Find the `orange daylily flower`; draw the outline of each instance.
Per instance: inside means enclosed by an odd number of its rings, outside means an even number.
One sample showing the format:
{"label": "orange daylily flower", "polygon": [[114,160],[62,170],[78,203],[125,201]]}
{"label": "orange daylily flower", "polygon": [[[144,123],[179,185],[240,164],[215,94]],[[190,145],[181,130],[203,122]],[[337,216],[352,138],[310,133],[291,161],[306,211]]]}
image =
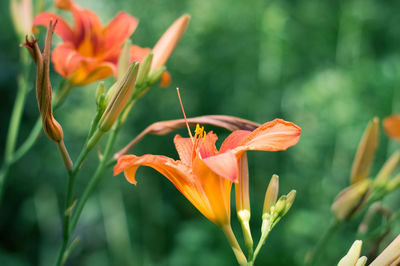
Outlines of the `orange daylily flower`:
{"label": "orange daylily flower", "polygon": [[149,166],[156,170],[169,179],[186,198],[207,218],[219,226],[230,224],[230,195],[232,182],[238,182],[239,176],[239,165],[238,161],[243,153],[248,150],[255,150],[274,151],[285,150],[298,142],[300,135],[301,129],[294,124],[280,119],[276,119],[262,125],[253,131],[241,130],[234,131],[223,143],[218,152],[215,143],[218,136],[210,131],[207,135],[200,126],[196,128],[196,133],[194,137],[186,138],[176,135],[174,141],[180,160],[176,160],[164,156],[147,154],[142,156],[124,155],[119,158],[117,164],[114,168],[114,176],[124,171],[125,176],[130,183],[136,184],[135,174],[139,166]]}
{"label": "orange daylily flower", "polygon": [[117,64],[122,44],[127,40],[137,27],[138,20],[124,12],[120,12],[105,28],[96,14],[90,10],[84,9],[75,4],[72,0],[57,0],[55,4],[58,8],[66,10],[72,13],[74,20],[74,26],[72,27],[61,17],[55,14],[48,12],[43,12],[36,16],[33,22],[34,26],[40,25],[47,26],[50,20],[58,21],[55,31],[64,41],[56,47],[52,54],[52,61],[57,72],[64,77],[69,79],[72,84],[79,85],[87,84],[117,74]]}
{"label": "orange daylily flower", "polygon": [[385,131],[387,135],[395,140],[400,141],[400,114],[394,114],[392,115],[387,117],[383,120],[383,124]]}

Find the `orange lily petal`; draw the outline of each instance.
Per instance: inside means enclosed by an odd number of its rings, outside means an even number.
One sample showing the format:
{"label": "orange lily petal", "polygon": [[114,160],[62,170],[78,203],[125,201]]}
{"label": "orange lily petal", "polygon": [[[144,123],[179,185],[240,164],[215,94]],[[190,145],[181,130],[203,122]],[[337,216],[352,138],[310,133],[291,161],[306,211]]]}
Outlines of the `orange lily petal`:
{"label": "orange lily petal", "polygon": [[[191,165],[191,162],[194,156],[193,150],[194,144],[190,138],[184,138],[177,134],[174,139],[174,143],[177,151],[182,162],[188,165]],[[209,132],[204,139],[200,139],[196,147],[202,159],[212,156],[216,155],[218,152],[216,148],[215,143],[218,138],[216,134]]]}
{"label": "orange lily petal", "polygon": [[61,17],[55,14],[48,12],[44,12],[39,14],[34,18],[33,22],[33,26],[35,26],[39,25],[47,27],[49,24],[50,20],[57,21],[57,24],[55,28],[55,33],[59,35],[65,42],[73,42],[74,40],[74,34],[71,28],[65,20]]}
{"label": "orange lily petal", "polygon": [[89,10],[80,8],[80,7],[74,4],[71,9],[74,19],[74,26],[73,30],[75,39],[74,40],[75,45],[78,47],[81,42],[92,35],[96,34],[100,34],[102,27],[101,22],[98,17],[95,13]]}
{"label": "orange lily petal", "polygon": [[171,82],[171,76],[168,71],[164,71],[161,77],[160,86],[161,87],[163,88],[168,86]]}
{"label": "orange lily petal", "polygon": [[215,144],[218,138],[217,135],[210,131],[211,132],[207,133],[205,138],[201,139],[199,144],[198,145],[198,151],[203,159],[208,157],[216,155],[218,152],[217,148],[216,148]]}
{"label": "orange lily petal", "polygon": [[95,81],[100,80],[106,78],[110,76],[114,73],[116,72],[116,67],[114,64],[106,62],[99,64],[98,64],[94,62],[95,68],[91,68],[90,63],[88,64],[84,64],[76,70],[72,76],[71,77],[71,82],[78,85],[83,85],[91,83]]}
{"label": "orange lily petal", "polygon": [[203,189],[191,172],[191,168],[180,162],[164,156],[154,155],[144,155],[139,157],[134,155],[123,155],[118,160],[117,164],[114,168],[114,176],[124,171],[125,176],[128,181],[133,184],[137,184],[135,177],[138,166],[147,166],[154,169],[163,175],[172,182],[175,186],[198,210],[210,220],[214,219],[214,215],[207,199],[205,196]]}
{"label": "orange lily petal", "polygon": [[68,42],[64,42],[66,43],[62,43],[55,48],[52,53],[52,61],[54,65],[55,70],[61,75],[66,78],[67,78],[78,69],[81,65],[85,58],[77,52],[72,43]]}
{"label": "orange lily petal", "polygon": [[138,24],[138,20],[135,18],[124,12],[121,12],[103,29],[105,45],[105,50],[112,50],[121,46],[130,36],[135,30]]}
{"label": "orange lily petal", "polygon": [[262,125],[258,128],[249,134],[243,141],[240,146],[234,149],[234,152],[238,155],[247,150],[255,150],[274,151],[285,150],[290,147],[294,145],[299,141],[301,130],[298,126],[290,122],[280,119],[276,119]]}
{"label": "orange lily petal", "polygon": [[237,130],[233,132],[225,139],[220,148],[220,152],[224,152],[230,149],[233,149],[240,145],[243,141],[251,132],[252,131],[244,130]]}
{"label": "orange lily petal", "polygon": [[190,166],[191,164],[193,153],[193,144],[190,138],[184,138],[179,135],[176,135],[174,138],[174,143],[179,156],[180,160],[187,165]]}
{"label": "orange lily petal", "polygon": [[238,162],[234,153],[230,150],[229,151],[213,156],[208,157],[204,159],[203,160],[203,161],[212,171],[218,175],[227,179],[232,182],[238,182],[238,177],[239,173]]}
{"label": "orange lily petal", "polygon": [[230,195],[232,183],[228,179],[222,178],[209,168],[202,159],[197,155],[193,162],[193,173],[198,179],[201,184],[201,188],[206,196],[207,204],[211,210],[212,215],[206,217],[218,225],[230,224]]}
{"label": "orange lily petal", "polygon": [[395,140],[400,141],[400,114],[394,114],[392,115],[387,117],[383,120],[383,124],[385,131],[387,135]]}
{"label": "orange lily petal", "polygon": [[139,46],[135,45],[132,45],[131,49],[130,58],[130,62],[136,61],[138,62],[142,62],[147,55],[151,50],[150,48],[143,48]]}

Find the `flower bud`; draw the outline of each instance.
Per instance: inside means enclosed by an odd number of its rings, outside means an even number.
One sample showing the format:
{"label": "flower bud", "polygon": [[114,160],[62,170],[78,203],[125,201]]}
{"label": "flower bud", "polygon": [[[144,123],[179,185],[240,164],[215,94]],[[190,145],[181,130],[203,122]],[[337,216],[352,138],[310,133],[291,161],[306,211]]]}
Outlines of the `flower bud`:
{"label": "flower bud", "polygon": [[274,206],[273,211],[276,214],[277,218],[283,216],[286,209],[287,199],[287,195],[284,195],[280,197]]}
{"label": "flower bud", "polygon": [[278,175],[273,175],[268,186],[265,196],[263,211],[263,214],[269,212],[271,207],[275,204],[276,201],[278,196],[279,186],[279,179]]}
{"label": "flower bud", "polygon": [[371,184],[371,179],[365,179],[346,188],[339,193],[331,207],[332,212],[335,214],[336,218],[340,220],[344,220],[349,218],[355,213],[365,200],[366,192],[367,194]]}
{"label": "flower bud", "polygon": [[166,69],[165,67],[162,67],[158,69],[153,71],[148,75],[148,79],[147,81],[149,86],[151,86],[158,82],[161,78],[164,73],[165,73]]}
{"label": "flower bud", "polygon": [[289,192],[286,197],[286,203],[284,212],[282,216],[286,215],[288,211],[289,211],[293,204],[296,196],[296,192],[297,191],[293,190]]}
{"label": "flower bud", "polygon": [[400,261],[400,235],[398,235],[382,252],[370,265],[371,266],[377,266],[388,265],[392,266],[399,265]]}
{"label": "flower bud", "polygon": [[117,80],[119,80],[123,77],[127,70],[129,66],[130,62],[130,57],[132,42],[128,39],[123,45],[119,58],[118,63],[118,73]]}
{"label": "flower bud", "polygon": [[185,14],[179,18],[169,27],[156,44],[153,49],[154,56],[152,61],[151,70],[155,70],[165,65],[166,62],[170,56],[174,49],[177,44],[184,33],[188,25],[190,19],[189,15]]}
{"label": "flower bud", "polygon": [[147,79],[150,71],[150,69],[152,62],[153,57],[153,53],[150,51],[146,56],[140,65],[136,81],[136,87],[140,87],[139,88],[143,86]]}
{"label": "flower bud", "polygon": [[356,263],[355,266],[365,266],[367,262],[367,260],[368,260],[366,256],[363,256],[359,258]]}
{"label": "flower bud", "polygon": [[385,163],[377,175],[374,182],[378,183],[385,184],[388,179],[391,175],[398,165],[400,161],[400,152],[398,151],[394,153],[393,154]]}
{"label": "flower bud", "polygon": [[395,177],[388,181],[386,185],[386,189],[387,193],[389,193],[393,191],[399,187],[400,185],[400,174],[397,174]]}
{"label": "flower bud", "polygon": [[99,129],[104,132],[108,131],[112,126],[129,100],[133,90],[135,81],[138,71],[138,63],[134,62],[128,69],[123,78],[119,81],[117,81],[116,91],[108,104],[106,109],[103,114],[99,122]]}
{"label": "flower bud", "polygon": [[52,89],[49,75],[50,57],[51,41],[56,23],[50,20],[46,35],[44,48],[43,49],[43,54],[41,53],[36,40],[32,37],[32,41],[29,41],[27,36],[25,44],[22,44],[23,47],[27,48],[33,59],[36,65],[36,96],[39,110],[43,126],[43,129],[47,136],[56,143],[65,165],[68,170],[72,169],[73,165],[63,141],[63,133],[61,125],[54,119],[52,111]]}
{"label": "flower bud", "polygon": [[105,97],[106,93],[105,86],[103,81],[100,81],[98,85],[96,91],[96,103],[99,108],[104,110],[107,104],[106,105],[106,101]]}
{"label": "flower bud", "polygon": [[353,164],[351,172],[351,185],[359,181],[364,180],[368,176],[371,164],[372,164],[378,144],[379,122],[378,118],[375,117],[368,125],[360,142],[357,151]]}
{"label": "flower bud", "polygon": [[345,266],[356,265],[356,264],[358,261],[360,256],[362,245],[362,241],[360,240],[356,240],[352,245],[347,254],[339,261],[338,266]]}
{"label": "flower bud", "polygon": [[18,34],[22,38],[27,35],[32,33],[33,14],[32,1],[33,0],[11,0],[10,3],[11,12],[11,16],[14,26],[15,29]]}
{"label": "flower bud", "polygon": [[54,119],[52,111],[52,89],[49,74],[50,58],[51,40],[55,25],[51,20],[46,35],[45,44],[43,50],[43,55],[40,51],[36,39],[32,38],[30,42],[26,36],[26,43],[21,46],[27,48],[33,59],[36,65],[36,97],[43,125],[43,129],[48,137],[55,142],[61,142],[63,138],[63,133],[62,128],[58,122]]}

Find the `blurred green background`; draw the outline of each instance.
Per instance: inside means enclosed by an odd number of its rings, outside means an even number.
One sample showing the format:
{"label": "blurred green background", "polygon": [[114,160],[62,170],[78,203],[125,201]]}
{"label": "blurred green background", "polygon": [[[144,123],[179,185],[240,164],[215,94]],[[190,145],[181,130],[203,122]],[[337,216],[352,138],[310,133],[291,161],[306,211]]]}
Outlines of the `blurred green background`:
{"label": "blurred green background", "polygon": [[[165,89],[154,87],[135,106],[126,125],[119,136],[115,151],[122,147],[148,125],[159,120],[182,118],[175,88],[180,87],[187,116],[211,114],[233,115],[262,123],[278,117],[298,124],[303,129],[300,143],[284,152],[249,152],[253,237],[258,240],[264,194],[270,177],[275,173],[280,176],[280,195],[296,188],[298,194],[293,208],[271,233],[257,260],[256,265],[301,265],[307,252],[316,242],[331,220],[330,205],[338,192],[348,185],[350,169],[359,140],[369,120],[375,116],[382,118],[400,110],[400,32],[399,1],[346,0],[336,1],[309,0],[305,1],[151,0],[113,1],[75,0],[80,6],[94,10],[106,24],[118,11],[123,10],[140,19],[140,24],[131,39],[134,44],[151,47],[174,19],[186,12],[192,16],[188,30],[167,64],[173,82]],[[67,265],[236,265],[233,253],[220,229],[202,216],[178,191],[171,183],[155,171],[146,167],[139,169],[137,187],[130,185],[122,175],[113,178],[110,168],[86,206],[75,233],[81,241],[71,255]],[[61,240],[61,214],[64,202],[67,177],[54,143],[42,136],[35,146],[11,171],[3,203],[0,207],[0,265],[53,265]],[[0,153],[2,157],[10,114],[16,94],[16,76],[20,68],[18,64],[19,42],[13,30],[7,1],[2,1],[0,12],[0,92]],[[66,143],[74,160],[78,155],[95,111],[95,84],[88,87],[75,89],[54,116],[63,126]],[[335,265],[356,238],[357,220],[344,226],[330,239],[324,254],[324,265]],[[131,151],[138,155],[152,153],[177,158],[171,134],[163,137],[148,136]],[[38,115],[33,89],[28,98],[19,140],[27,136]],[[375,174],[387,157],[400,145],[388,140],[381,130],[379,150],[371,172]],[[92,151],[78,177],[77,194],[82,192],[98,162],[96,151]],[[384,204],[398,211],[400,196],[398,192],[385,199]],[[400,232],[398,223],[383,242],[383,246]],[[241,234],[234,210],[233,225],[241,244]],[[219,133],[221,140],[229,132],[206,127]],[[52,72],[53,84],[59,83],[59,77]],[[46,6],[53,9],[51,1],[47,1]],[[187,136],[183,129],[179,134]],[[363,249],[368,250],[368,241]]]}

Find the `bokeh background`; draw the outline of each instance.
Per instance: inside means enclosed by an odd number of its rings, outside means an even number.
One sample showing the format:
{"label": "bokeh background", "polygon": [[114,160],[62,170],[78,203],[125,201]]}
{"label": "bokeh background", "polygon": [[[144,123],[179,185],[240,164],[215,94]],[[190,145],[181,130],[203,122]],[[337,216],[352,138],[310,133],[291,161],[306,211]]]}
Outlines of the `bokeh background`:
{"label": "bokeh background", "polygon": [[[275,173],[279,175],[281,194],[297,189],[297,197],[293,208],[272,232],[257,261],[256,265],[301,265],[307,252],[316,242],[331,219],[330,206],[336,194],[349,183],[349,174],[356,149],[367,122],[375,116],[382,118],[400,110],[400,32],[399,1],[348,0],[334,1],[309,0],[305,1],[151,0],[75,0],[80,6],[95,10],[105,24],[121,9],[141,19],[139,26],[131,39],[134,44],[151,47],[172,21],[185,12],[192,16],[189,28],[166,66],[173,77],[171,85],[164,89],[154,87],[135,106],[125,127],[119,136],[115,150],[122,147],[148,125],[156,121],[182,118],[175,87],[180,87],[187,115],[224,114],[237,116],[262,123],[279,117],[302,126],[302,135],[299,143],[285,152],[249,152],[253,238],[258,240],[264,194],[270,177]],[[113,177],[111,168],[105,175],[85,208],[75,234],[81,240],[69,258],[68,265],[235,265],[235,258],[221,231],[203,216],[163,177],[152,169],[141,168],[138,173],[138,184],[135,188],[121,176]],[[65,198],[66,174],[54,144],[43,136],[22,160],[12,168],[0,214],[0,265],[53,265],[61,239],[61,214]],[[9,13],[9,4],[3,0],[0,9],[0,113],[0,153],[2,157],[10,114],[16,93],[16,78],[18,70],[19,41],[13,30]],[[73,158],[77,157],[86,136],[90,121],[95,113],[95,84],[88,87],[75,89],[54,116],[63,124],[66,144]],[[339,229],[330,239],[323,256],[325,265],[334,265],[346,252],[354,240],[359,218]],[[131,151],[138,155],[148,153],[161,154],[177,158],[171,134],[163,137],[148,136]],[[20,140],[27,136],[38,115],[33,89],[23,114]],[[387,138],[381,131],[378,153],[372,168],[372,174],[376,173],[387,157],[400,146]],[[78,177],[77,194],[83,190],[98,162],[95,150],[90,155]],[[400,191],[385,199],[384,204],[394,210],[399,209]],[[382,243],[383,247],[400,232],[398,222]],[[241,243],[241,235],[236,216],[233,211],[233,226]],[[221,139],[229,133],[220,129],[205,127],[219,133]],[[52,72],[53,83],[58,84],[60,78]],[[52,1],[47,0],[46,7],[53,10]],[[187,136],[183,129],[179,134]],[[367,240],[364,250],[369,249]]]}

